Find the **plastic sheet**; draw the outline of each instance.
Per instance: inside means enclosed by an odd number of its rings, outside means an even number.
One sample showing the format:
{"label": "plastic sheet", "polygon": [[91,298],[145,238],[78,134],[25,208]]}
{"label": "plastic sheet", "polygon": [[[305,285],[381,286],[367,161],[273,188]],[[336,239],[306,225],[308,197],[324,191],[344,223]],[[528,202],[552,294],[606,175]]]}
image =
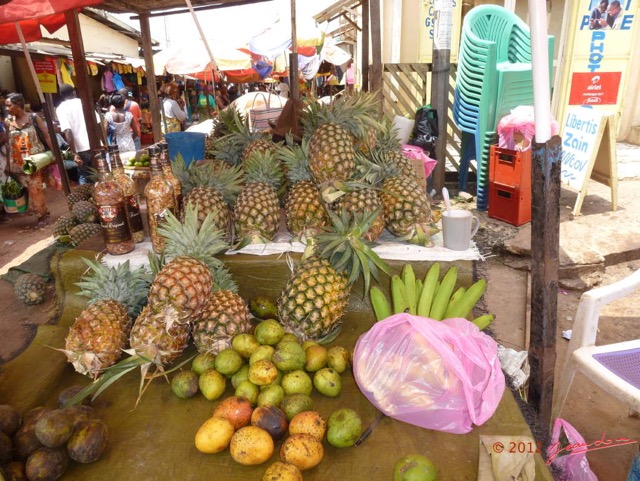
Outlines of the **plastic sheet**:
{"label": "plastic sheet", "polygon": [[355,379],[362,393],[383,413],[393,418],[428,429],[460,434],[470,432],[473,424],[481,425],[493,415],[502,397],[505,387],[505,379],[499,363],[496,342],[467,320],[455,318],[440,321],[404,314],[397,314],[377,323],[357,341],[353,358]]}

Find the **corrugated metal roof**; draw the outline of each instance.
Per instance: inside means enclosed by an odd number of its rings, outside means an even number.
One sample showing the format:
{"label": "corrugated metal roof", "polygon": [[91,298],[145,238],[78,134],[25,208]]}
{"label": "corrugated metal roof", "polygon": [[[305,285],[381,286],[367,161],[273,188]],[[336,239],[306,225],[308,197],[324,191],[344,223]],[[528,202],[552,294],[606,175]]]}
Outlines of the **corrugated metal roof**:
{"label": "corrugated metal roof", "polygon": [[[99,7],[111,13],[147,13],[153,15],[163,15],[188,12],[185,2],[180,0],[105,0]],[[190,0],[194,10],[222,8],[259,3],[273,0]]]}

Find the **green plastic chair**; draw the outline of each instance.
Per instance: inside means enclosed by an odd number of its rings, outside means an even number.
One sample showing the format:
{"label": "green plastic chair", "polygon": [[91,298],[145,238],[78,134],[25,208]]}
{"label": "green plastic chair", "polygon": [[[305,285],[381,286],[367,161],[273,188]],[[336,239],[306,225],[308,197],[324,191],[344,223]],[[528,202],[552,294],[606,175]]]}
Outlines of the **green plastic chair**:
{"label": "green plastic chair", "polygon": [[[518,105],[533,105],[533,87],[531,63],[531,46],[529,28],[518,16],[498,5],[482,5],[472,9],[465,17],[463,23],[454,104],[454,119],[462,131],[475,135],[475,155],[478,166],[478,187],[477,202],[479,210],[486,210],[488,206],[488,171],[490,144],[495,143],[497,122]],[[459,187],[465,189],[470,158],[461,158]],[[549,59],[551,68],[553,56],[553,37],[549,36]],[[476,121],[475,129],[471,129],[474,117]]]}

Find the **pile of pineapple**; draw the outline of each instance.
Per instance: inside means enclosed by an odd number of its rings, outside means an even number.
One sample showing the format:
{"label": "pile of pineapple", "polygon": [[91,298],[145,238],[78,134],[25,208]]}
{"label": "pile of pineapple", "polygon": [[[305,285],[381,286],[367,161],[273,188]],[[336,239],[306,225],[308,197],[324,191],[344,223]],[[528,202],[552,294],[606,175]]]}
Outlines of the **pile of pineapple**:
{"label": "pile of pineapple", "polygon": [[208,137],[207,151],[210,161],[185,167],[184,163],[174,164],[188,200],[199,206],[202,219],[208,212],[216,212],[218,227],[226,229],[235,246],[272,241],[278,232],[283,210],[286,227],[293,236],[303,239],[331,225],[328,212],[371,213],[380,207],[381,213],[367,231],[365,238],[373,242],[386,227],[394,236],[426,246],[431,245],[431,237],[436,231],[426,191],[419,185],[413,163],[403,156],[400,144],[390,123],[383,121],[374,95],[365,93],[335,100],[331,105],[312,103],[302,113],[304,136],[299,144],[289,140],[275,144],[269,135],[262,132],[252,132],[246,119],[236,109],[227,109],[219,115],[215,133]]}
{"label": "pile of pineapple", "polygon": [[[142,365],[144,374],[152,365],[160,369],[177,359],[192,341],[199,352],[217,353],[230,347],[233,336],[249,332],[254,328],[246,301],[237,295],[237,285],[218,257],[231,247],[272,240],[279,229],[282,206],[286,225],[292,234],[306,241],[307,248],[277,300],[278,321],[301,341],[331,342],[339,333],[353,283],[363,276],[366,293],[372,277],[390,273],[389,267],[372,249],[374,240],[385,227],[398,236],[427,245],[434,230],[428,198],[417,182],[412,164],[403,157],[390,125],[379,123],[374,95],[364,94],[335,101],[332,105],[309,105],[303,116],[305,135],[299,145],[289,140],[279,146],[263,135],[250,132],[247,122],[237,111],[229,109],[220,117],[227,133],[215,141],[214,160],[186,167],[182,161],[173,166],[182,183],[185,207],[180,220],[170,215],[159,231],[166,239],[164,253],[150,255],[149,267],[131,271],[127,264],[110,268],[94,262],[80,285],[90,303],[72,325],[63,350],[77,371],[97,379],[117,362],[126,348],[131,357],[123,361],[129,369]],[[89,388],[98,390],[101,383],[93,383]]]}
{"label": "pile of pineapple", "polygon": [[67,196],[67,200],[70,212],[64,214],[60,216],[54,225],[53,231],[53,235],[56,240],[62,243],[76,246],[85,240],[102,233],[102,229],[99,223],[99,219],[97,206],[93,202],[92,197],[94,184],[84,184],[78,186]]}

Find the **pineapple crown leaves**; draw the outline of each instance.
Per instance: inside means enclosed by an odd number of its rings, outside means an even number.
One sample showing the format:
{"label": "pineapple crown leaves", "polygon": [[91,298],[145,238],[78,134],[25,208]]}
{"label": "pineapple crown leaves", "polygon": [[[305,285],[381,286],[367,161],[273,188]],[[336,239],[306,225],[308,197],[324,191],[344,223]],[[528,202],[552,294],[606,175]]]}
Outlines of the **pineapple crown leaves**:
{"label": "pineapple crown leaves", "polygon": [[386,151],[379,148],[376,148],[367,155],[360,152],[356,152],[356,168],[357,174],[363,181],[375,186],[381,184],[385,179],[396,176],[400,174],[400,168],[393,159],[387,156]]}
{"label": "pineapple crown leaves", "polygon": [[129,260],[115,266],[107,266],[100,262],[84,258],[84,262],[88,265],[88,271],[76,285],[81,289],[79,294],[90,298],[90,304],[100,300],[113,300],[122,304],[131,318],[135,318],[139,314],[147,300],[147,295],[154,276],[143,267],[133,270],[131,269]]}
{"label": "pineapple crown leaves", "polygon": [[308,165],[309,143],[307,139],[303,139],[301,144],[294,143],[292,137],[287,136],[286,145],[281,145],[276,148],[276,158],[286,166],[288,179],[294,184],[303,181],[312,181],[313,177]]}
{"label": "pineapple crown leaves", "polygon": [[180,168],[176,169],[175,174],[181,182],[183,187],[183,193],[187,194],[196,187],[209,187],[214,189],[220,193],[228,204],[232,205],[242,188],[243,171],[241,166],[237,165],[232,165],[222,161],[210,161],[197,165],[192,163],[189,167],[182,170]]}
{"label": "pineapple crown leaves", "polygon": [[241,165],[242,161],[242,153],[248,142],[242,141],[243,137],[238,133],[232,133],[223,137],[216,142],[213,152],[213,157],[217,160],[226,162],[232,165]]}
{"label": "pineapple crown leaves", "polygon": [[165,254],[167,261],[180,256],[187,256],[192,257],[204,263],[212,272],[221,266],[222,262],[214,256],[230,248],[225,239],[226,233],[215,227],[213,213],[207,214],[200,227],[198,227],[198,209],[189,203],[185,208],[184,223],[180,222],[171,212],[167,212],[166,221],[158,229],[159,234],[165,238]]}
{"label": "pineapple crown leaves", "polygon": [[249,125],[249,119],[235,106],[225,110],[223,114],[219,116],[220,120],[226,125],[228,131],[231,133],[245,132],[250,130]]}
{"label": "pineapple crown leaves", "polygon": [[391,272],[388,264],[375,253],[372,248],[375,244],[362,239],[381,212],[381,207],[374,211],[362,213],[350,213],[343,210],[339,215],[333,212],[329,212],[332,225],[332,229],[317,235],[314,240],[315,244],[315,252],[321,257],[328,259],[334,269],[349,273],[348,283],[353,285],[362,274],[364,282],[365,293],[369,291],[370,279],[372,275],[377,282],[379,280],[378,271],[379,270],[390,276]]}
{"label": "pineapple crown leaves", "polygon": [[[72,397],[62,406],[66,408],[80,403],[86,398],[90,396],[92,401],[96,399],[99,395],[125,375],[139,367],[141,368],[142,374],[139,392],[135,405],[137,407],[141,399],[142,395],[152,380],[159,375],[165,376],[180,369],[191,362],[195,356],[191,356],[169,370],[165,370],[161,363],[155,359],[150,358],[130,350],[123,351],[132,355],[105,369],[102,374]],[[147,376],[147,372],[152,365],[155,365],[159,373]],[[144,382],[148,379],[147,383]]]}
{"label": "pineapple crown leaves", "polygon": [[231,274],[227,268],[221,267],[213,271],[213,287],[212,291],[216,291],[225,290],[230,291],[234,293],[238,293],[238,285],[233,279]]}
{"label": "pineapple crown leaves", "polygon": [[349,97],[342,97],[329,104],[311,103],[303,113],[301,120],[305,137],[310,138],[314,131],[321,125],[326,123],[339,124],[357,138],[366,138],[366,126],[372,126],[379,129],[381,124],[376,120],[379,116],[378,109],[379,104],[374,93],[360,93]]}
{"label": "pineapple crown leaves", "polygon": [[278,161],[274,152],[254,151],[250,155],[246,160],[244,164],[245,176],[245,181],[247,184],[252,183],[264,183],[269,185],[276,191],[281,184],[284,176],[280,162]]}
{"label": "pineapple crown leaves", "polygon": [[397,136],[398,129],[393,124],[390,120],[385,118],[382,122],[381,128],[378,130],[377,141],[377,147],[382,151],[387,151],[389,150],[401,152],[401,142]]}

